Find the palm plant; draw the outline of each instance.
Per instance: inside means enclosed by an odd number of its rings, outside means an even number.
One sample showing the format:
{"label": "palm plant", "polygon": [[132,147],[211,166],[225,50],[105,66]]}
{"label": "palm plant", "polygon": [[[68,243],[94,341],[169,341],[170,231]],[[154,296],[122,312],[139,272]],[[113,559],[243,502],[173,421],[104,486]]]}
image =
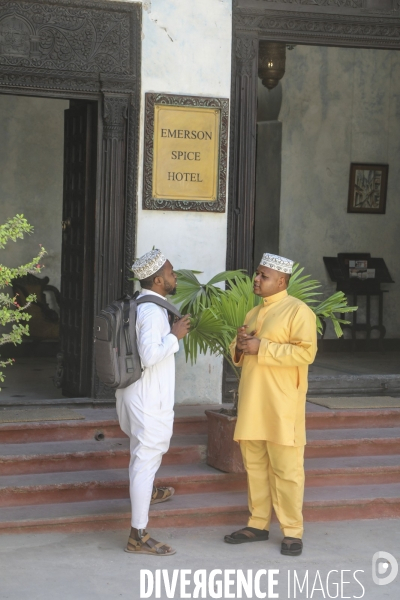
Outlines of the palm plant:
{"label": "palm plant", "polygon": [[[174,301],[180,304],[182,313],[191,313],[192,323],[190,333],[184,339],[184,345],[186,360],[190,360],[192,364],[196,363],[198,355],[209,353],[223,356],[229,363],[239,381],[241,371],[233,364],[229,349],[230,344],[235,337],[237,328],[243,324],[246,314],[261,302],[261,298],[253,294],[253,280],[241,270],[221,272],[205,284],[200,283],[196,276],[200,272],[180,269],[177,273],[179,283]],[[355,311],[358,307],[348,307],[347,299],[343,292],[337,292],[326,299],[320,300],[321,292],[315,291],[322,286],[317,280],[310,279],[310,275],[303,275],[304,269],[296,263],[287,289],[288,293],[308,304],[316,315],[318,332],[322,334],[324,321],[330,320],[338,337],[344,334],[340,325],[350,323],[343,319],[343,314]],[[222,289],[215,284],[227,282],[227,289]]]}

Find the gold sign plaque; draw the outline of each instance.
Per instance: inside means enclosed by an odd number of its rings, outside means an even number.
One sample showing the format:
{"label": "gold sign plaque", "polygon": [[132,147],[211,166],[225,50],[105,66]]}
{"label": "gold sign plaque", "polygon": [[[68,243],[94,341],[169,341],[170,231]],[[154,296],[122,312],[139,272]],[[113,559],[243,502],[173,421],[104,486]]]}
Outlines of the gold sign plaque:
{"label": "gold sign plaque", "polygon": [[190,97],[148,93],[146,97],[146,106],[143,207],[149,209],[178,210],[201,210],[223,212],[225,208],[228,101],[224,99]]}
{"label": "gold sign plaque", "polygon": [[161,199],[215,202],[217,197],[220,114],[220,109],[155,105],[154,126],[153,188],[153,198]]}

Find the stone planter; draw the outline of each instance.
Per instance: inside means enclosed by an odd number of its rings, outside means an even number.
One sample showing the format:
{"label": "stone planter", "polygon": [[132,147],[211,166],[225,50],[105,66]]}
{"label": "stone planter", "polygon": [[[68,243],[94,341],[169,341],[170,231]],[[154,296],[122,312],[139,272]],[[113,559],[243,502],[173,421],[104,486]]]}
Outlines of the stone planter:
{"label": "stone planter", "polygon": [[222,414],[218,411],[210,411],[205,411],[208,422],[208,436],[207,459],[207,464],[222,471],[230,473],[241,473],[245,472],[240,449],[239,444],[233,441],[233,436],[236,423],[237,417]]}

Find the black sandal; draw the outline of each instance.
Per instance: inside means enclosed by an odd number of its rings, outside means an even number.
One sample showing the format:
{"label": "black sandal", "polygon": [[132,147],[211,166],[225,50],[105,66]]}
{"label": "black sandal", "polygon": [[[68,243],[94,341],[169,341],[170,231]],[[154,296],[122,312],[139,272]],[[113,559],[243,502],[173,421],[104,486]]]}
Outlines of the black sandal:
{"label": "black sandal", "polygon": [[264,541],[268,540],[269,536],[269,531],[265,530],[262,530],[250,527],[246,527],[223,537],[226,543],[235,544],[249,543],[251,542]]}
{"label": "black sandal", "polygon": [[281,544],[281,554],[291,556],[296,556],[301,555],[303,547],[302,540],[299,538],[285,537]]}

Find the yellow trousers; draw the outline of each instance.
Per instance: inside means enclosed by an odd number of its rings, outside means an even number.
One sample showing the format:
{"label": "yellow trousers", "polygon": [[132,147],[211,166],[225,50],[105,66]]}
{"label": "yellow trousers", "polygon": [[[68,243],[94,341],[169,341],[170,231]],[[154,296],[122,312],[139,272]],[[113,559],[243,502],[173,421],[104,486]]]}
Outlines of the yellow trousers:
{"label": "yellow trousers", "polygon": [[303,521],[302,510],[304,491],[304,446],[294,447],[275,444],[267,441],[241,440],[240,445],[248,480],[248,499],[250,515],[248,526],[260,529],[269,530],[273,506],[284,536],[302,538],[303,532]]}

